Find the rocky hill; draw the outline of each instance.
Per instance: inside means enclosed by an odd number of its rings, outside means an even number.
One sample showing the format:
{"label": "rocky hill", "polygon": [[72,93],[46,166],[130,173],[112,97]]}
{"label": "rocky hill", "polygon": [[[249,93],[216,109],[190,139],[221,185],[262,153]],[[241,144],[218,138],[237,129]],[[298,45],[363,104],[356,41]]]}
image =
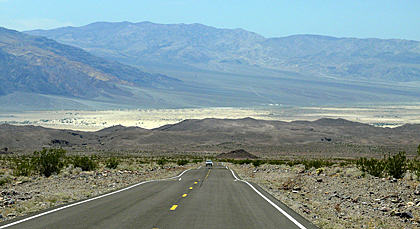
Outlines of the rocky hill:
{"label": "rocky hill", "polygon": [[405,150],[413,155],[418,145],[420,137],[420,126],[408,124],[398,128],[382,128],[348,121],[341,119],[322,119],[313,122],[299,121],[293,122],[267,121],[248,118],[244,119],[216,119],[188,120],[175,124],[151,130],[134,127],[115,126],[95,132],[84,132],[68,130],[59,130],[33,126],[15,126],[7,124],[0,125],[0,148],[7,147],[9,152],[16,152],[38,150],[44,147],[62,147],[74,150],[123,150],[134,151],[138,150],[167,151],[200,151],[204,152],[211,151],[216,153],[227,152],[238,149],[243,149],[257,156],[269,155],[273,153],[278,154],[306,154],[315,155],[319,153],[333,156],[370,155],[380,155],[384,153]]}
{"label": "rocky hill", "polygon": [[49,30],[26,31],[27,34],[47,36],[60,42],[82,48],[97,55],[141,66],[152,61],[164,66],[174,66],[173,63],[192,66],[202,69],[232,72],[238,72],[238,68],[248,66],[299,72],[343,79],[365,79],[382,81],[407,82],[420,80],[420,42],[416,41],[390,39],[386,40],[380,39],[339,38],[313,35],[300,35],[277,38],[266,38],[258,34],[240,29],[220,29],[200,24],[157,24],[149,22],[132,23],[128,22],[114,23],[99,22],[80,27],[68,27]]}

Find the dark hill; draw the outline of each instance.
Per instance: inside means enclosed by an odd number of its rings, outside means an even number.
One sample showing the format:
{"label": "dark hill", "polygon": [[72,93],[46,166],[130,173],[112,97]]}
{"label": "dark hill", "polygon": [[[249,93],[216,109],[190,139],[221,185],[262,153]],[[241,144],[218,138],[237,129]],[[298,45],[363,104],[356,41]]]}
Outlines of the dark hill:
{"label": "dark hill", "polygon": [[68,130],[59,130],[33,126],[15,126],[6,124],[0,125],[0,149],[6,147],[12,152],[38,150],[45,146],[50,147],[64,147],[69,149],[86,150],[105,150],[110,151],[114,150],[135,151],[176,151],[213,152],[219,154],[230,150],[241,149],[254,153],[258,156],[275,153],[290,154],[322,154],[348,156],[356,154],[371,155],[369,154],[379,155],[389,152],[396,152],[405,150],[413,154],[420,142],[420,125],[407,125],[396,128],[382,128],[339,119],[324,119],[312,122],[300,121],[294,122],[266,121],[247,118],[245,119],[218,119],[186,120],[180,123],[151,130],[134,127],[115,126],[94,132],[84,132]]}
{"label": "dark hill", "polygon": [[258,157],[242,149],[237,149],[239,150],[234,150],[227,153],[222,153],[216,156],[216,158],[221,158],[238,159],[257,159]]}

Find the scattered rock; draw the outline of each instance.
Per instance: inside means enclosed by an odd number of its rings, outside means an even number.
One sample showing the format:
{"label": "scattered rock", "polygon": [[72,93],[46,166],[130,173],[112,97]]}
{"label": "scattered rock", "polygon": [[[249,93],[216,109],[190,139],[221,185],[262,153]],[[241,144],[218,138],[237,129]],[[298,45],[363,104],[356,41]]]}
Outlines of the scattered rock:
{"label": "scattered rock", "polygon": [[405,218],[410,219],[414,218],[413,214],[410,212],[404,212],[400,213],[396,213],[395,215],[402,217],[400,218]]}
{"label": "scattered rock", "polygon": [[383,212],[388,212],[391,210],[387,207],[381,207],[379,210]]}
{"label": "scattered rock", "polygon": [[[319,178],[313,169],[301,174],[301,169],[293,166],[261,165],[258,171],[253,173],[254,167],[250,165],[235,165],[238,173],[242,178],[256,183],[297,212],[301,212],[301,215],[322,228],[347,228],[351,225],[355,228],[365,228],[368,224],[373,228],[381,228],[384,224],[389,228],[413,228],[412,224],[417,224],[417,219],[420,219],[420,197],[413,195],[414,187],[420,186],[417,180],[405,179],[375,178],[369,175],[363,176],[341,176],[336,167],[324,167],[325,171]],[[295,186],[300,187],[305,195],[295,195],[285,190],[293,190]],[[361,172],[354,166],[349,166],[341,171],[351,171],[356,174]],[[269,189],[270,186],[284,188],[274,189]],[[268,174],[263,171],[272,171]],[[305,211],[310,209],[310,214]],[[399,217],[391,217],[397,214]]]}
{"label": "scattered rock", "polygon": [[10,154],[8,147],[3,147],[5,148],[0,149],[0,154]]}

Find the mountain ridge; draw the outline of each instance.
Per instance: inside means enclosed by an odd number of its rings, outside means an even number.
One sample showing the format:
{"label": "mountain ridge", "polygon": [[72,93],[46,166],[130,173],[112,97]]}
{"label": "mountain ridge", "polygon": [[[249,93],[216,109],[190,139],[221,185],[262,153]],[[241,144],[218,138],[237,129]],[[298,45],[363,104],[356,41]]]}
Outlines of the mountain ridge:
{"label": "mountain ridge", "polygon": [[[25,33],[43,35],[91,51],[96,54],[105,57],[118,59],[134,65],[141,65],[140,61],[145,59],[157,61],[162,65],[166,61],[185,64],[206,69],[213,69],[227,64],[257,66],[265,68],[301,72],[311,74],[325,74],[340,78],[362,78],[381,81],[402,82],[420,81],[420,42],[411,40],[366,38],[367,39],[349,38],[339,38],[317,35],[295,35],[277,38],[266,38],[258,34],[241,29],[220,29],[200,24],[159,24],[148,22],[141,22],[137,23],[125,22],[118,23],[98,22],[79,27],[68,27],[51,30],[43,30],[27,31]],[[125,56],[139,56],[139,61],[133,61]],[[113,35],[105,37],[99,35],[106,32]],[[113,46],[107,44],[119,44]]]}
{"label": "mountain ridge", "polygon": [[53,40],[43,37],[29,35],[16,31],[0,28],[0,66],[1,64],[0,77],[3,83],[0,87],[0,94],[5,95],[18,91],[22,92],[58,95],[80,98],[90,98],[102,95],[109,96],[113,95],[130,96],[131,93],[115,86],[115,84],[125,84],[130,85],[139,84],[143,86],[154,86],[155,84],[164,84],[164,81],[178,80],[159,74],[151,74],[143,72],[136,68],[100,58],[93,55],[79,48],[73,47],[59,43]]}

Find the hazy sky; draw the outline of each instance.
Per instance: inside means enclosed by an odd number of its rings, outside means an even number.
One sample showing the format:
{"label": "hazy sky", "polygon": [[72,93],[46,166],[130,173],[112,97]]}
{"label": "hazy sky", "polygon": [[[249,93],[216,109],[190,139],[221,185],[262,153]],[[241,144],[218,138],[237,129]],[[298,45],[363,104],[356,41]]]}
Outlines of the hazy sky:
{"label": "hazy sky", "polygon": [[288,36],[298,34],[316,34],[340,37],[375,38],[393,38],[415,40],[420,41],[420,0],[414,0],[255,0],[145,0],[139,1],[129,0],[0,0],[0,26],[21,31],[36,29],[48,29],[66,26],[82,26],[93,22],[102,21],[116,22],[125,21],[133,22],[150,21],[156,23],[172,24],[177,23],[199,23],[219,28],[240,28],[260,34],[268,38]]}

